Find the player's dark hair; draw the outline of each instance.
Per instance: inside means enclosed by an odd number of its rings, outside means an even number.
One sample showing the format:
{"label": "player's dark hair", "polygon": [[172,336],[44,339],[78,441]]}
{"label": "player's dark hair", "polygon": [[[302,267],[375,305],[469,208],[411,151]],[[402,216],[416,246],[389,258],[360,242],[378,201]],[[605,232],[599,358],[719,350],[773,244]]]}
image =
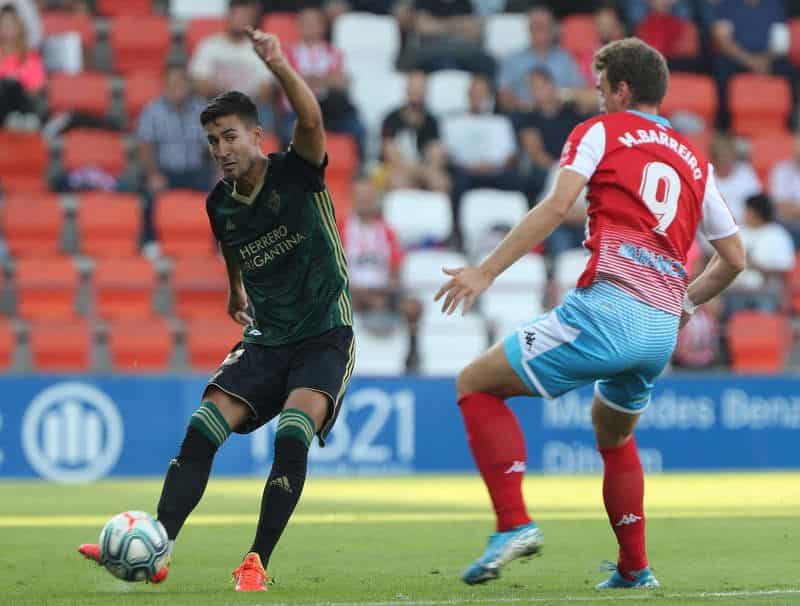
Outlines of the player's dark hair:
{"label": "player's dark hair", "polygon": [[746,207],[755,212],[764,222],[769,223],[773,221],[774,217],[774,207],[771,199],[765,194],[761,193],[749,197],[746,201]]}
{"label": "player's dark hair", "polygon": [[666,94],[669,77],[669,73],[665,59],[661,53],[637,38],[626,38],[605,45],[596,52],[594,59],[594,69],[598,72],[605,70],[607,79],[612,91],[616,90],[620,82],[626,81],[632,92],[632,104],[659,105]]}
{"label": "player's dark hair", "polygon": [[258,110],[250,97],[238,91],[229,91],[219,95],[211,100],[205,107],[200,116],[200,121],[203,126],[219,118],[233,115],[239,117],[242,121],[251,126],[259,125]]}

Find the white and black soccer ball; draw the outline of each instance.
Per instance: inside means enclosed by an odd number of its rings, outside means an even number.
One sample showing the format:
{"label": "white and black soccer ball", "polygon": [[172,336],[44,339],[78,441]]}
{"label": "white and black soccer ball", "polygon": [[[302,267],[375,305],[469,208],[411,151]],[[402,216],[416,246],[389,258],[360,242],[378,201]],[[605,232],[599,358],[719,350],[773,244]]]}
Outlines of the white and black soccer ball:
{"label": "white and black soccer ball", "polygon": [[106,569],[115,576],[123,580],[132,582],[150,579],[166,562],[169,554],[169,543],[167,534],[162,524],[148,513],[140,511],[126,511],[111,518],[102,529],[99,541],[101,560]]}

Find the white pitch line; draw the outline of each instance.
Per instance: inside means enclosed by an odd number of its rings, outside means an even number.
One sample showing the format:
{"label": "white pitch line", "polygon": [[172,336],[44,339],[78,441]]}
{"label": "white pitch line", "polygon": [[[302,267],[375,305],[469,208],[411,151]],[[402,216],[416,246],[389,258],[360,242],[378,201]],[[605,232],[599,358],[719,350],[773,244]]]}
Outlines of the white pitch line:
{"label": "white pitch line", "polygon": [[[293,603],[294,606],[442,606],[480,604],[507,604],[530,603],[610,602],[644,600],[687,599],[714,600],[725,598],[755,598],[800,595],[800,589],[772,589],[770,590],[738,591],[683,593],[665,593],[642,590],[620,595],[619,591],[610,590],[594,596],[512,597],[473,598],[438,600],[421,600],[401,599],[390,601],[366,602],[329,602]],[[254,606],[293,606],[288,603],[272,604],[266,605],[258,604]]]}

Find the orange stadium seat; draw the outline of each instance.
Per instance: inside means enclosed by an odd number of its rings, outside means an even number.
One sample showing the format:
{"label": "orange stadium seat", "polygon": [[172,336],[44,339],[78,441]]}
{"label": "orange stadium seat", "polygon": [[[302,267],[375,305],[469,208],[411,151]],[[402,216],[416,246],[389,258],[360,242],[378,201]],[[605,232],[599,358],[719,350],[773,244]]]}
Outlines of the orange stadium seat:
{"label": "orange stadium seat", "polygon": [[109,43],[112,53],[112,63],[115,72],[125,74],[137,70],[147,69],[159,72],[164,66],[171,42],[171,35],[169,27],[169,21],[164,17],[155,15],[139,16],[126,16],[115,17],[111,22],[109,34]]}
{"label": "orange stadium seat", "polygon": [[673,113],[679,111],[688,111],[702,118],[708,127],[713,127],[715,115],[717,111],[718,103],[717,89],[712,78],[706,75],[675,72],[671,74],[667,93],[659,112],[668,117]]}
{"label": "orange stadium seat", "polygon": [[227,318],[220,315],[218,320],[197,320],[187,323],[186,330],[186,343],[190,367],[194,370],[203,371],[213,370],[221,364],[227,354],[236,343],[241,340],[242,327]]}
{"label": "orange stadium seat", "polygon": [[119,177],[125,169],[127,158],[123,137],[120,133],[98,129],[82,128],[69,130],[64,136],[64,145],[62,153],[62,163],[65,170],[70,171],[89,166],[94,166],[104,170],[115,177]]}
{"label": "orange stadium seat", "polygon": [[790,42],[789,57],[791,62],[796,66],[800,66],[800,17],[797,17],[789,20],[790,38]]}
{"label": "orange stadium seat", "polygon": [[190,20],[187,25],[184,36],[184,45],[188,56],[192,56],[196,48],[200,41],[207,37],[224,32],[226,27],[226,20],[222,17],[198,17]]}
{"label": "orange stadium seat", "polygon": [[44,255],[17,259],[15,263],[14,270],[17,298],[17,311],[20,316],[30,319],[55,319],[72,318],[75,314],[75,302],[79,279],[78,271],[71,258],[64,256],[49,256]]}
{"label": "orange stadium seat", "polygon": [[223,260],[219,258],[189,258],[177,259],[173,268],[170,280],[172,286],[175,316],[190,319],[204,319],[220,321],[221,315],[225,313],[227,302],[227,276]]}
{"label": "orange stadium seat", "polygon": [[5,370],[9,368],[13,360],[14,353],[16,348],[16,334],[14,328],[7,319],[0,317],[0,369]]}
{"label": "orange stadium seat", "polygon": [[262,151],[266,154],[282,151],[279,139],[274,133],[269,132],[265,132],[262,137],[260,144]]}
{"label": "orange stadium seat", "polygon": [[784,369],[786,353],[791,344],[791,329],[784,315],[752,311],[741,311],[733,314],[727,326],[728,346],[733,370],[740,372],[779,372]]}
{"label": "orange stadium seat", "polygon": [[351,206],[351,199],[352,181],[358,166],[358,159],[354,140],[350,135],[333,133],[327,134],[327,148],[329,164],[326,173],[326,183],[334,201],[337,217],[343,217],[348,213]]}
{"label": "orange stadium seat", "polygon": [[31,355],[31,362],[36,371],[78,372],[90,370],[91,364],[92,334],[86,321],[78,318],[70,318],[63,320],[41,320],[30,323],[29,344]]}
{"label": "orange stadium seat", "polygon": [[108,345],[112,367],[116,371],[134,372],[145,371],[163,371],[169,367],[173,346],[173,337],[171,329],[163,318],[152,317],[147,319],[123,320],[111,322],[108,329]]}
{"label": "orange stadium seat", "polygon": [[261,24],[261,29],[266,32],[272,33],[277,35],[281,41],[282,46],[287,49],[292,45],[300,40],[300,34],[297,15],[293,13],[284,13],[277,12],[266,14],[263,18]]}
{"label": "orange stadium seat", "polygon": [[39,133],[16,132],[0,130],[0,150],[13,150],[13,153],[0,153],[0,188],[7,192],[14,191],[42,191],[48,187],[45,179],[48,165],[48,150],[44,137]]}
{"label": "orange stadium seat", "polygon": [[213,237],[205,208],[205,196],[199,192],[179,189],[165,192],[159,195],[155,203],[154,217],[155,229],[165,255],[175,257],[189,257],[193,256],[208,257],[215,251]]}
{"label": "orange stadium seat", "polygon": [[573,55],[576,60],[580,62],[583,57],[591,56],[600,45],[599,35],[596,28],[593,16],[586,14],[576,14],[563,18],[560,23],[560,42],[562,47]]}
{"label": "orange stadium seat", "polygon": [[753,166],[765,187],[769,188],[769,177],[772,167],[780,161],[793,157],[795,142],[795,136],[788,132],[753,136],[751,140],[751,157]]}
{"label": "orange stadium seat", "polygon": [[136,71],[126,75],[124,87],[124,105],[129,128],[135,129],[140,113],[147,104],[161,95],[164,87],[164,78],[162,72],[144,71]]}
{"label": "orange stadium seat", "polygon": [[102,118],[108,114],[111,107],[112,97],[109,79],[106,74],[86,71],[74,75],[59,73],[52,74],[49,79],[47,90],[48,106],[51,112],[55,113],[72,111],[79,112]]}
{"label": "orange stadium seat", "polygon": [[3,233],[11,253],[14,257],[59,255],[61,236],[64,223],[64,219],[58,195],[48,194],[20,194],[7,197],[2,208],[2,219]]}
{"label": "orange stadium seat", "polygon": [[113,192],[88,192],[81,195],[78,213],[78,228],[80,240],[80,248],[83,253],[93,256],[106,257],[123,257],[137,254],[142,221],[142,212],[139,195]]}
{"label": "orange stadium seat", "polygon": [[93,18],[87,14],[79,14],[66,11],[51,10],[47,11],[42,14],[42,24],[45,36],[60,34],[68,32],[76,32],[80,35],[81,41],[84,51],[92,50],[96,42],[96,33]]}
{"label": "orange stadium seat", "polygon": [[124,319],[147,318],[153,315],[153,300],[156,284],[156,273],[151,263],[140,256],[126,259],[98,259],[93,270],[93,279],[95,298],[95,313],[103,318],[112,319]]}
{"label": "orange stadium seat", "polygon": [[96,3],[97,12],[101,15],[110,17],[129,16],[144,16],[152,14],[152,8],[153,0],[98,0]]}
{"label": "orange stadium seat", "polygon": [[731,79],[728,92],[733,131],[740,136],[750,136],[769,132],[773,133],[785,131],[787,119],[791,111],[791,96],[788,82],[782,77],[753,74],[738,74]]}

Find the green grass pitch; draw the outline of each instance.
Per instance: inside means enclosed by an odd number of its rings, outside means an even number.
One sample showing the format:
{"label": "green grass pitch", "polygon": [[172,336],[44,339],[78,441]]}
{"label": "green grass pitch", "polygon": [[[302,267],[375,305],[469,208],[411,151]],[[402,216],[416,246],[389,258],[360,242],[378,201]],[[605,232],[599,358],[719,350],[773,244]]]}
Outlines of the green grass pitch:
{"label": "green grass pitch", "polygon": [[615,544],[602,509],[600,477],[528,477],[525,486],[529,507],[546,535],[543,556],[510,564],[499,581],[472,588],[458,580],[463,567],[480,554],[492,527],[488,499],[477,476],[435,476],[343,479],[310,477],[300,506],[274,555],[268,571],[277,581],[266,594],[235,594],[229,577],[251,542],[263,481],[211,479],[206,495],[179,539],[169,579],[164,585],[126,584],[78,557],[77,544],[95,540],[104,521],[113,514],[128,509],[154,510],[160,487],[159,480],[119,481],[82,486],[64,486],[32,482],[0,482],[0,604],[7,606],[90,606],[313,605],[448,606],[452,604],[640,604],[767,605],[800,604],[800,474],[769,473],[761,474],[666,474],[647,478],[648,537],[651,563],[663,587],[657,591],[598,593],[592,587],[606,576],[597,569],[603,559],[615,559]]}

